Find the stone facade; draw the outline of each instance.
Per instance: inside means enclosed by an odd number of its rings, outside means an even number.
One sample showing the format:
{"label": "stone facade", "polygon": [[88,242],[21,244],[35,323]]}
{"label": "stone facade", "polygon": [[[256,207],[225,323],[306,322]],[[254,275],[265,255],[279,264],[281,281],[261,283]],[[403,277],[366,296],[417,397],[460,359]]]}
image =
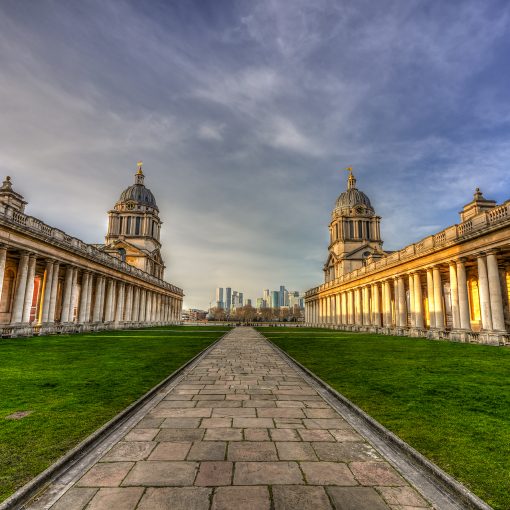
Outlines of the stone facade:
{"label": "stone facade", "polygon": [[[164,325],[179,322],[182,308],[183,290],[162,280],[164,264],[156,268],[157,276],[128,263],[119,250],[112,254],[101,245],[90,245],[42,222],[38,219],[25,214],[26,203],[21,195],[13,190],[9,176],[0,189],[0,335],[4,337],[76,332]],[[160,258],[158,243],[157,254]]]}
{"label": "stone facade", "polygon": [[[305,320],[307,325],[355,331],[360,331],[502,345],[510,343],[510,310],[509,306],[510,270],[510,199],[499,206],[494,201],[485,199],[478,188],[471,202],[465,206],[460,214],[461,222],[392,253],[366,249],[366,257],[358,258],[354,270],[342,271],[342,262],[349,259],[353,250],[330,253],[325,268],[325,283],[306,292]],[[365,209],[359,212],[366,214],[367,208],[363,193],[359,191],[344,210],[339,211],[337,206],[333,212],[333,221],[341,224],[355,216],[357,208],[364,205]],[[358,238],[358,245],[367,246],[367,240]],[[338,235],[348,237],[352,233],[339,230]],[[345,202],[344,192],[337,201]],[[357,204],[360,195],[364,204]]]}

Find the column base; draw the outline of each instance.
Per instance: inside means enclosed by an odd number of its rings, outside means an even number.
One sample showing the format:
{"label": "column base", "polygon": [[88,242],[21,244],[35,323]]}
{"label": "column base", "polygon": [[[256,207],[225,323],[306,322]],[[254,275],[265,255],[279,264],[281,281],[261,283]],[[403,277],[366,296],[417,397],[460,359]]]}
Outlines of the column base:
{"label": "column base", "polygon": [[502,345],[502,346],[510,344],[510,334],[506,331],[489,331],[481,330],[478,335],[478,343],[486,344],[491,345]]}

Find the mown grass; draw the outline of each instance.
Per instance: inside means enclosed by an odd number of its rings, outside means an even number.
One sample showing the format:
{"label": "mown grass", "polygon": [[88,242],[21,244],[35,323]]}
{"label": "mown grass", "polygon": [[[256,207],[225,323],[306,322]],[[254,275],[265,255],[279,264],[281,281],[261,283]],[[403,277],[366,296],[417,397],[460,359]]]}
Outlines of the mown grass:
{"label": "mown grass", "polygon": [[258,328],[262,333],[325,381],[458,480],[497,510],[510,509],[510,350],[506,348],[386,336],[312,329]]}
{"label": "mown grass", "polygon": [[[0,340],[0,501],[42,471],[62,455],[223,334],[228,327],[185,327],[173,326],[134,331],[113,331],[91,334]],[[34,411],[31,415],[19,420],[5,420],[13,412],[26,410]]]}

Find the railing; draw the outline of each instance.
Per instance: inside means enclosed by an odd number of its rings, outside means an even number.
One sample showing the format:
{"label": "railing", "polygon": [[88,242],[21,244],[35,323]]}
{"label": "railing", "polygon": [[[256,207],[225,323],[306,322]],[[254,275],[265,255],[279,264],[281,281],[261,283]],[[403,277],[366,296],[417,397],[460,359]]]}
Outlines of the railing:
{"label": "railing", "polygon": [[59,229],[50,226],[38,219],[24,214],[5,205],[0,205],[0,220],[17,227],[23,227],[23,230],[29,230],[38,234],[51,244],[57,244],[70,249],[86,257],[109,267],[126,273],[158,286],[166,289],[179,295],[183,295],[183,290],[140,269],[130,265],[111,255],[95,247],[67,234]]}
{"label": "railing", "polygon": [[396,252],[394,252],[378,260],[371,262],[359,269],[353,271],[305,292],[305,298],[313,296],[319,292],[336,286],[342,283],[354,280],[365,274],[382,269],[392,263],[407,259],[420,254],[425,251],[439,249],[443,248],[446,244],[456,242],[466,235],[471,235],[478,231],[482,232],[485,228],[494,226],[501,222],[510,221],[510,200],[503,204],[487,212],[483,212],[472,218],[460,224],[448,227],[442,231],[427,237]]}

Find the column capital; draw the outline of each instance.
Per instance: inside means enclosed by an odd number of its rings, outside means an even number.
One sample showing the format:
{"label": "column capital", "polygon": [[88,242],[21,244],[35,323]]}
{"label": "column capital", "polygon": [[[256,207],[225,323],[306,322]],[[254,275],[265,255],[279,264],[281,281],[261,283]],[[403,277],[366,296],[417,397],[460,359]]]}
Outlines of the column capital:
{"label": "column capital", "polygon": [[486,256],[487,255],[492,255],[497,256],[500,252],[501,250],[498,248],[492,248],[485,251]]}

